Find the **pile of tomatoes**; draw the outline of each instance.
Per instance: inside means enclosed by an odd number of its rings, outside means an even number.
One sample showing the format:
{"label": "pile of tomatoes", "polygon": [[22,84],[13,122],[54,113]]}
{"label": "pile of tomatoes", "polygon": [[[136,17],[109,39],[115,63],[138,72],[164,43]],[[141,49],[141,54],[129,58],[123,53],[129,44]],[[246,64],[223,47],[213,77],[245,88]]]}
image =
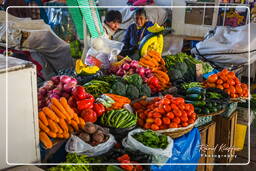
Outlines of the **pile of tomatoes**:
{"label": "pile of tomatoes", "polygon": [[184,99],[180,97],[173,97],[172,95],[168,94],[161,98],[160,97],[156,97],[149,101],[143,100],[141,100],[137,102],[132,105],[138,115],[139,119],[138,120],[138,125],[145,129],[158,130],[160,130],[172,128],[187,127],[189,125],[194,123],[196,119],[196,114],[194,111],[194,106],[191,104],[186,104]]}
{"label": "pile of tomatoes", "polygon": [[236,76],[234,72],[229,71],[226,69],[225,69],[220,72],[216,74],[209,76],[206,82],[206,87],[208,87],[217,88],[223,90],[232,98],[244,97],[248,97],[248,86],[245,84],[240,82],[240,81]]}

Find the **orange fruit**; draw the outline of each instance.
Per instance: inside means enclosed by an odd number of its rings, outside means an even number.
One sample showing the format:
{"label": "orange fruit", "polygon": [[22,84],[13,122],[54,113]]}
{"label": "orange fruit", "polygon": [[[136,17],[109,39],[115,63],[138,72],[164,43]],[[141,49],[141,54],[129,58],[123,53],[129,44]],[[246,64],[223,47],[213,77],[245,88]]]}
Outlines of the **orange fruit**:
{"label": "orange fruit", "polygon": [[221,84],[219,85],[223,84],[223,80],[222,79],[218,79],[217,82],[217,84]]}
{"label": "orange fruit", "polygon": [[229,87],[231,94],[235,94],[236,92],[236,90],[234,86],[231,86]]}
{"label": "orange fruit", "polygon": [[222,85],[218,84],[216,88],[223,90],[224,88]]}
{"label": "orange fruit", "polygon": [[229,72],[227,75],[228,78],[232,79],[236,77],[234,72]]}
{"label": "orange fruit", "polygon": [[207,81],[211,83],[215,83],[218,79],[218,78],[217,74],[212,74],[214,75],[209,76],[207,80]]}
{"label": "orange fruit", "polygon": [[209,83],[208,81],[207,86],[211,88],[215,88],[216,86],[216,84],[214,83]]}
{"label": "orange fruit", "polygon": [[227,84],[234,86],[236,84],[234,80],[233,79],[229,79],[227,82],[229,83]]}
{"label": "orange fruit", "polygon": [[224,82],[223,87],[227,89],[228,88],[231,86],[227,83],[225,83]]}

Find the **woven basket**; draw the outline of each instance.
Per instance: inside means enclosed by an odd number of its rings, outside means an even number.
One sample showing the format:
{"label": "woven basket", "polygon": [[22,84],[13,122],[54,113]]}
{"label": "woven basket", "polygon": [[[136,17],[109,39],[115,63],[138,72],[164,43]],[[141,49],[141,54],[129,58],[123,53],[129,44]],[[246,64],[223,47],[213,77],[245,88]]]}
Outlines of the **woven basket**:
{"label": "woven basket", "polygon": [[238,98],[230,98],[230,101],[233,102],[241,102],[249,99],[247,98],[242,97]]}
{"label": "woven basket", "polygon": [[174,139],[182,136],[191,131],[194,127],[195,126],[192,126],[186,129],[179,130],[171,132],[162,132],[160,133],[170,137]]}
{"label": "woven basket", "polygon": [[198,117],[202,117],[213,116],[219,115],[223,113],[223,111],[224,113],[226,109],[223,109],[219,111],[214,113],[206,114],[197,114]]}

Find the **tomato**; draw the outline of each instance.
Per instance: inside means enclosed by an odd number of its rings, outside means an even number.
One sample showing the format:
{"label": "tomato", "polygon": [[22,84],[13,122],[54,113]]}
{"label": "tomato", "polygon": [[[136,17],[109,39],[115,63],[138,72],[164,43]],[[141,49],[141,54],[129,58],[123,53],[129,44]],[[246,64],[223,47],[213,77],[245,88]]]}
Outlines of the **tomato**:
{"label": "tomato", "polygon": [[229,79],[224,75],[221,75],[220,77],[223,81],[224,82],[225,82]]}
{"label": "tomato", "polygon": [[190,110],[186,112],[187,116],[191,116],[194,112],[195,111]]}
{"label": "tomato", "polygon": [[234,80],[233,79],[229,79],[227,82],[229,83],[227,84],[234,86],[236,84]]}
{"label": "tomato", "polygon": [[218,84],[216,88],[223,90],[225,88],[223,86],[219,84],[219,86]]}
{"label": "tomato", "polygon": [[227,75],[228,78],[231,79],[235,78],[236,77],[234,72],[229,72]]}
{"label": "tomato", "polygon": [[86,122],[92,122],[93,123],[97,121],[97,116],[96,112],[95,112],[91,109],[86,109],[82,111],[81,116],[84,120]]}
{"label": "tomato", "polygon": [[139,116],[139,118],[144,119],[146,119],[146,115],[144,113],[140,113]]}
{"label": "tomato", "polygon": [[187,127],[188,125],[188,123],[187,122],[183,122],[182,125],[183,127]]}
{"label": "tomato", "polygon": [[164,117],[163,119],[163,123],[167,125],[170,124],[170,119],[168,117]]}
{"label": "tomato", "polygon": [[160,118],[162,115],[160,113],[156,113],[156,112],[151,115],[155,118]]}
{"label": "tomato", "polygon": [[225,88],[229,88],[230,85],[228,83],[224,83],[223,86]]}
{"label": "tomato", "polygon": [[215,83],[218,79],[218,78],[217,74],[212,74],[214,75],[209,76],[207,80],[207,81],[211,83]]}
{"label": "tomato", "polygon": [[135,110],[141,109],[143,106],[138,102],[137,102],[132,105]]}
{"label": "tomato", "polygon": [[147,113],[147,117],[149,118],[153,117],[154,112],[152,111]]}
{"label": "tomato", "polygon": [[162,126],[159,126],[160,131],[161,130],[166,129],[166,126],[164,125],[160,125]]}
{"label": "tomato", "polygon": [[167,98],[163,98],[160,102],[163,104],[170,104],[172,102]]}
{"label": "tomato", "polygon": [[189,119],[188,122],[188,124],[192,124],[196,121],[193,119]]}
{"label": "tomato", "polygon": [[240,85],[236,85],[236,92],[240,94],[243,92],[242,87]]}
{"label": "tomato", "polygon": [[174,122],[171,122],[169,126],[171,128],[178,128],[178,124]]}
{"label": "tomato", "polygon": [[235,94],[236,92],[236,90],[234,86],[230,86],[230,88],[229,89],[231,94]]}
{"label": "tomato", "polygon": [[162,125],[162,120],[160,118],[156,118],[154,121],[155,124],[159,126]]}
{"label": "tomato", "polygon": [[218,79],[217,82],[217,84],[221,85],[222,83],[223,85],[223,80],[222,79]]}
{"label": "tomato", "polygon": [[172,121],[178,124],[181,122],[180,118],[176,117],[172,120]]}
{"label": "tomato", "polygon": [[185,110],[189,111],[190,109],[190,105],[189,104],[185,104]]}
{"label": "tomato", "polygon": [[211,88],[215,88],[216,86],[216,84],[214,83],[209,83],[208,81],[207,86]]}
{"label": "tomato", "polygon": [[179,109],[176,104],[173,104],[172,102],[171,107],[173,110],[178,110]]}
{"label": "tomato", "polygon": [[151,127],[151,129],[155,131],[155,130],[159,130],[159,126],[155,124],[152,124]]}
{"label": "tomato", "polygon": [[163,107],[166,113],[170,112],[171,110],[171,106],[167,104],[163,105]]}
{"label": "tomato", "polygon": [[173,96],[169,94],[168,94],[164,96],[164,98],[171,99],[173,98]]}
{"label": "tomato", "polygon": [[246,84],[242,83],[241,85],[242,89],[248,89],[248,86]]}
{"label": "tomato", "polygon": [[147,118],[146,121],[146,123],[154,123],[154,119],[152,118]]}
{"label": "tomato", "polygon": [[190,116],[190,118],[194,119],[195,121],[196,117],[196,113],[192,113]]}
{"label": "tomato", "polygon": [[151,124],[150,123],[146,123],[144,126],[145,129],[150,129],[151,128]]}
{"label": "tomato", "polygon": [[180,110],[179,109],[177,110],[173,110],[173,112],[176,117],[180,117],[182,114]]}
{"label": "tomato", "polygon": [[152,100],[155,102],[157,102],[161,100],[161,98],[160,97],[156,97]]}
{"label": "tomato", "polygon": [[158,107],[160,108],[156,108],[155,111],[157,111],[157,112],[162,114],[166,113],[165,109],[162,107]]}
{"label": "tomato", "polygon": [[194,106],[192,104],[188,104],[190,105],[190,110],[193,111],[194,111]]}
{"label": "tomato", "polygon": [[223,69],[221,72],[221,73],[226,74],[230,73],[229,72],[227,69]]}
{"label": "tomato", "polygon": [[187,116],[184,116],[180,117],[180,120],[183,122],[187,122],[188,121],[188,117]]}
{"label": "tomato", "polygon": [[168,112],[166,115],[166,117],[170,118],[168,119],[173,119],[174,117],[174,116],[173,112]]}
{"label": "tomato", "polygon": [[180,110],[185,110],[186,106],[184,105],[186,104],[180,103],[178,107],[179,107]]}
{"label": "tomato", "polygon": [[240,80],[236,77],[235,76],[234,80],[236,84],[241,84]]}
{"label": "tomato", "polygon": [[141,127],[143,127],[144,123],[145,122],[141,119],[138,119],[137,124]]}
{"label": "tomato", "polygon": [[185,103],[185,100],[183,98],[179,97],[178,98],[177,96],[176,101],[178,104],[183,103]]}
{"label": "tomato", "polygon": [[231,93],[231,98],[237,98],[239,96],[237,94]]}

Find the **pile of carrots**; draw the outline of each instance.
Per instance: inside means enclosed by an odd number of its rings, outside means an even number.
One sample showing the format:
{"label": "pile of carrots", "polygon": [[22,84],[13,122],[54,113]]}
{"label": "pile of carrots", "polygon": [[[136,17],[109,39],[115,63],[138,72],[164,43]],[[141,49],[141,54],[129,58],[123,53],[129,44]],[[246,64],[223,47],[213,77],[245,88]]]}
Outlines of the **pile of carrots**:
{"label": "pile of carrots", "polygon": [[40,130],[39,137],[40,135],[40,140],[44,145],[47,149],[48,149],[52,148],[53,144],[50,138],[62,138],[67,139],[71,136],[69,135],[74,132],[79,130],[79,126],[80,128],[84,127],[85,123],[83,119],[79,117],[78,116],[68,104],[66,98],[61,96],[60,100],[53,98],[51,100],[51,104],[47,107],[42,108],[42,109],[39,113],[39,126]]}
{"label": "pile of carrots", "polygon": [[114,110],[122,109],[123,108],[125,104],[130,104],[131,102],[131,100],[129,98],[122,96],[114,94],[113,94],[107,93],[109,94],[103,94],[111,98],[115,101],[110,108],[107,108],[107,111]]}
{"label": "pile of carrots", "polygon": [[144,67],[150,68],[155,76],[158,78],[160,86],[161,86],[161,90],[163,90],[168,87],[170,83],[170,79],[167,73],[167,70],[165,66],[165,62],[164,60],[158,52],[154,51],[150,51],[144,56],[140,58],[139,64]]}
{"label": "pile of carrots", "polygon": [[231,98],[246,97],[248,97],[248,86],[245,84],[240,82],[240,80],[236,77],[235,73],[227,70],[228,69],[223,69],[222,71],[216,74],[209,76],[206,82],[206,87],[218,88],[219,89],[223,90],[228,94],[229,94]]}

